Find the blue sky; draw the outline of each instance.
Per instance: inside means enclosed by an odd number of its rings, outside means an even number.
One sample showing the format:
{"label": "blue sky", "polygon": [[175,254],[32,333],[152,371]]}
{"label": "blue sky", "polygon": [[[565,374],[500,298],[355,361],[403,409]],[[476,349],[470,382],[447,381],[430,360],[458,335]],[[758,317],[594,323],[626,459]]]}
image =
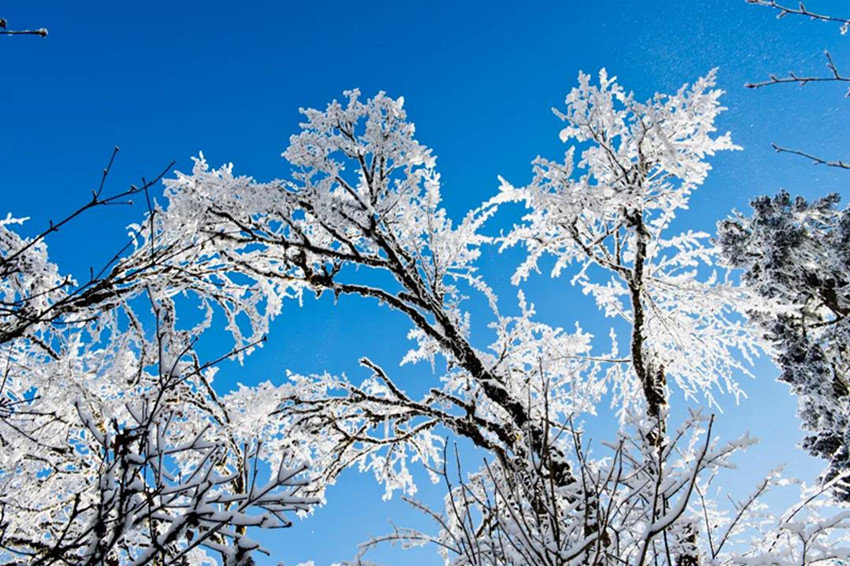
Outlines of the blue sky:
{"label": "blue sky", "polygon": [[[434,149],[442,177],[445,207],[455,219],[496,192],[498,174],[520,185],[530,180],[530,161],[538,154],[556,158],[565,149],[557,138],[559,123],[548,109],[562,104],[580,69],[594,74],[603,66],[642,98],[677,88],[717,66],[728,109],[719,122],[746,151],[718,155],[708,181],[696,194],[682,224],[708,231],[734,207],[744,209],[752,196],[781,189],[811,197],[835,190],[847,197],[847,175],[771,150],[771,141],[835,158],[847,157],[850,104],[840,86],[816,85],[746,90],[743,83],[775,74],[825,72],[823,50],[828,48],[840,66],[850,70],[849,38],[840,36],[836,27],[791,17],[778,22],[770,10],[746,5],[743,0],[546,2],[251,2],[238,6],[231,2],[28,2],[3,3],[1,14],[12,28],[48,27],[50,37],[0,37],[0,215],[32,216],[28,230],[36,230],[82,203],[96,183],[114,145],[122,150],[110,181],[115,189],[156,173],[173,159],[181,171],[191,169],[190,157],[202,150],[213,165],[233,161],[237,172],[264,180],[288,175],[280,154],[297,128],[299,107],[321,107],[350,87],[404,97],[420,141]],[[392,368],[403,354],[405,325],[400,317],[367,303],[324,300],[289,309],[277,324],[270,345],[244,367],[241,380],[282,379],[283,371],[346,371],[357,376],[356,360],[364,354]],[[317,565],[352,556],[357,542],[389,530],[388,515],[401,525],[424,524],[400,502],[383,503],[375,483],[351,473],[328,492],[329,502],[315,517],[264,540],[287,565],[313,557]],[[819,469],[793,448],[800,435],[787,390],[773,382],[775,369],[761,363],[756,381],[745,386],[752,399],[736,408],[728,399],[721,432],[730,437],[749,429],[764,440],[754,459],[762,472],[786,459],[803,476]],[[144,210],[139,206],[97,211],[49,242],[53,259],[77,275],[107,259],[123,242],[125,224],[137,220]],[[597,313],[580,300],[564,305],[564,295],[545,282],[534,282],[547,322],[570,327],[577,318],[587,327],[603,329]],[[399,555],[390,550],[374,555],[403,565],[436,563],[433,551]],[[516,263],[490,254],[482,269],[497,283],[504,281]],[[810,1],[809,9],[850,14],[844,1]],[[400,373],[413,390],[429,377],[424,367]]]}

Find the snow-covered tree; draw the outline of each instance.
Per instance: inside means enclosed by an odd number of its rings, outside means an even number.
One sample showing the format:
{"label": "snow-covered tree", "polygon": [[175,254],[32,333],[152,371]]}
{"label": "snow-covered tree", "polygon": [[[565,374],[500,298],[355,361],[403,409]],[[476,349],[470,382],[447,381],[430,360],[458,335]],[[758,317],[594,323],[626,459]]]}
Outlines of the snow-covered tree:
{"label": "snow-covered tree", "polygon": [[[436,159],[415,137],[401,100],[381,93],[365,101],[355,89],[322,110],[303,110],[304,121],[283,155],[293,170],[285,179],[265,182],[234,175],[232,164],[213,170],[200,155],[191,173],[166,179],[163,206],[152,201],[143,220],[130,228],[131,243],[87,283],[75,284],[48,261],[44,241],[59,225],[30,240],[17,236],[12,216],[0,224],[3,306],[0,336],[8,360],[0,416],[3,443],[1,544],[12,559],[82,563],[204,562],[217,553],[225,563],[250,563],[248,528],[284,525],[284,512],[305,509],[348,467],[371,473],[391,494],[415,495],[414,464],[446,483],[445,509],[434,510],[408,499],[438,522],[437,533],[398,530],[382,540],[436,543],[451,564],[786,564],[848,558],[846,513],[830,510],[825,493],[844,478],[840,474],[802,494],[801,504],[784,515],[771,514],[761,501],[766,490],[785,481],[778,472],[765,479],[749,497],[727,506],[718,482],[751,439],[722,443],[712,435],[713,417],[695,408],[681,424],[670,419],[670,394],[676,387],[689,402],[716,405],[722,393],[741,394],[738,382],[761,338],[744,320],[745,292],[730,279],[706,233],[674,231],[674,220],[711,169],[707,160],[718,151],[736,149],[728,134],[717,134],[714,121],[722,110],[713,72],[676,92],[640,102],[603,71],[597,84],[583,74],[557,114],[565,123],[561,138],[572,144],[563,162],[536,159],[533,182],[519,189],[504,181],[499,194],[455,223],[442,207]],[[399,363],[420,363],[432,386],[420,396],[411,395],[391,371],[363,357],[366,378],[358,382],[328,370],[315,376],[291,373],[275,386],[268,382],[222,394],[213,383],[216,361],[202,362],[195,343],[221,320],[234,343],[223,357],[247,355],[265,336],[271,320],[307,293],[363,298],[395,311],[408,323],[412,347]],[[614,326],[602,345],[564,312],[565,329],[540,322],[522,284],[546,261],[595,301]],[[522,246],[528,255],[516,272],[517,304],[506,307],[476,269],[483,246]],[[582,421],[611,399],[619,432],[604,452],[588,451]],[[450,470],[447,438],[468,440],[485,459],[478,471]],[[518,202],[529,210],[506,234],[492,236],[487,222]],[[176,324],[183,301],[200,304],[204,317],[190,329]],[[106,202],[98,189],[89,208]],[[148,186],[110,198],[148,192]]]}
{"label": "snow-covered tree", "polygon": [[713,88],[715,72],[670,96],[658,95],[646,102],[637,101],[603,71],[596,86],[588,75],[580,74],[579,85],[566,97],[567,111],[555,113],[566,123],[560,139],[586,145],[582,147],[570,146],[562,163],[541,158],[534,161],[534,181],[520,190],[504,182],[496,203],[523,202],[531,212],[501,240],[507,245],[523,245],[529,256],[513,277],[516,283],[526,279],[546,254],[556,257],[552,275],[557,277],[574,263],[578,268],[571,281],[593,297],[605,316],[621,318],[630,326],[631,337],[626,367],[614,385],[619,389],[619,402],[624,407],[642,396],[649,417],[660,419],[666,406],[668,376],[690,397],[702,391],[713,404],[715,390],[739,395],[734,372],[745,371],[745,361],[756,345],[752,335],[735,315],[736,291],[714,265],[716,253],[705,232],[671,233],[670,225],[679,210],[686,209],[690,194],[703,182],[710,168],[706,158],[718,151],[736,149],[728,134],[715,135],[714,119],[723,109],[718,102],[721,91]]}
{"label": "snow-covered tree", "polygon": [[[229,269],[248,275],[276,301],[300,296],[304,290],[368,297],[403,313],[412,324],[410,336],[417,345],[404,360],[411,362],[443,356],[449,363],[441,384],[421,399],[410,399],[385,371],[367,359],[362,361],[374,375],[360,386],[330,375],[296,376],[279,388],[282,418],[290,419],[292,430],[314,454],[315,468],[325,470],[329,480],[351,462],[374,471],[389,490],[413,490],[407,464],[411,457],[433,464],[441,452],[442,435],[433,429],[439,425],[469,439],[505,463],[539,452],[546,443],[546,431],[541,416],[543,392],[537,379],[529,392],[530,376],[539,372],[539,355],[544,356],[543,371],[552,381],[565,384],[581,374],[593,379],[593,363],[581,355],[587,349],[586,336],[532,324],[529,311],[519,317],[496,317],[498,340],[490,353],[475,346],[469,338],[469,314],[462,309],[462,285],[483,292],[496,308],[494,296],[475,273],[474,262],[484,239],[477,230],[486,217],[470,214],[456,227],[439,206],[439,183],[431,152],[416,141],[400,101],[381,94],[365,102],[352,90],[345,104],[333,102],[325,112],[306,110],[302,133],[293,137],[285,156],[294,167],[293,180],[262,183],[233,175],[230,167],[210,171],[205,161],[197,160],[194,172],[167,183],[168,208],[158,229],[167,234],[174,219],[186,234],[186,215],[191,213],[194,241]],[[554,458],[552,472],[562,484],[573,480],[569,464],[563,454]],[[557,402],[560,415],[582,400]]]}
{"label": "snow-covered tree", "polygon": [[[279,441],[280,429],[271,426],[258,430],[250,410],[261,409],[262,387],[219,396],[211,386],[218,361],[204,362],[195,351],[196,340],[211,327],[215,302],[247,314],[248,303],[239,305],[239,287],[220,286],[218,292],[197,296],[207,310],[205,318],[193,328],[178,327],[175,295],[189,291],[162,264],[174,250],[162,245],[122,252],[85,283],[77,283],[48,259],[46,240],[61,227],[87,211],[146,193],[151,184],[105,197],[103,182],[88,204],[36,236],[24,239],[14,230],[22,221],[9,216],[0,223],[0,351],[3,367],[0,394],[0,559],[3,563],[62,564],[215,564],[215,557],[228,564],[248,564],[259,545],[247,536],[249,527],[273,528],[290,524],[284,513],[305,510],[315,501],[302,495],[305,468],[289,453],[269,448],[269,441]],[[248,345],[237,344],[225,357],[243,352]]]}
{"label": "snow-covered tree", "polygon": [[[706,233],[670,233],[673,220],[711,169],[706,160],[717,151],[735,149],[728,134],[716,134],[714,120],[722,109],[712,73],[675,93],[639,102],[603,71],[597,86],[585,74],[567,98],[562,139],[576,143],[562,164],[538,158],[532,185],[517,189],[505,182],[499,195],[455,224],[440,206],[440,185],[433,153],[416,140],[401,100],[381,94],[364,101],[357,90],[322,110],[303,110],[306,119],[283,155],[293,168],[291,178],[266,182],[235,176],[231,165],[212,170],[201,156],[191,173],[166,182],[167,207],[150,218],[150,236],[140,230],[140,249],[150,242],[180,241],[193,255],[175,254],[165,263],[176,272],[197,270],[196,257],[216,268],[192,278],[201,288],[219,273],[239,273],[253,282],[241,299],[278,311],[287,299],[301,300],[305,291],[366,298],[400,313],[409,323],[414,346],[401,363],[429,362],[438,379],[423,397],[412,397],[388,370],[365,358],[360,361],[370,374],[361,384],[331,373],[307,376],[290,373],[288,381],[265,392],[287,437],[314,471],[310,490],[318,494],[347,467],[373,473],[389,495],[398,490],[411,497],[416,488],[410,466],[416,461],[447,485],[446,509],[439,513],[414,502],[440,523],[438,535],[399,531],[387,538],[413,543],[435,542],[450,562],[460,564],[516,564],[623,563],[696,564],[703,560],[756,563],[783,545],[790,557],[830,555],[814,542],[842,537],[843,519],[823,523],[802,539],[788,540],[783,517],[771,523],[757,502],[764,490],[781,479],[768,479],[755,496],[731,511],[710,497],[711,482],[747,439],[722,447],[710,436],[709,418],[697,413],[674,433],[667,432],[668,392],[674,384],[690,399],[718,403],[717,392],[741,394],[735,377],[746,372],[746,360],[758,347],[759,337],[743,322],[742,293],[715,263],[717,253]],[[573,269],[573,282],[629,330],[628,353],[621,356],[615,334],[600,354],[592,336],[577,326],[572,332],[542,324],[521,289],[518,315],[504,315],[496,295],[475,269],[483,245],[524,246],[529,254],[514,279],[520,285],[547,255],[555,257],[554,276]],[[612,392],[623,431],[608,457],[589,456],[582,446],[580,421]],[[449,479],[444,435],[466,438],[488,456],[478,473]],[[486,237],[488,220],[515,201],[531,210],[507,235]],[[483,296],[491,314],[475,311],[496,333],[490,346],[480,344],[467,296]],[[775,541],[766,547],[740,544],[756,532]]]}
{"label": "snow-covered tree", "polygon": [[[751,318],[763,328],[768,338],[775,344],[777,362],[783,371],[779,379],[788,384],[799,399],[799,415],[808,434],[803,443],[805,450],[830,462],[824,476],[828,481],[850,469],[850,438],[848,428],[850,413],[850,249],[850,210],[838,210],[839,196],[832,194],[810,203],[801,197],[793,198],[783,191],[772,197],[759,197],[752,202],[753,212],[751,218],[739,213],[719,225],[719,242],[729,263],[743,270],[743,279],[761,301],[751,310]],[[839,490],[843,498],[848,498],[848,490],[839,483]]]}

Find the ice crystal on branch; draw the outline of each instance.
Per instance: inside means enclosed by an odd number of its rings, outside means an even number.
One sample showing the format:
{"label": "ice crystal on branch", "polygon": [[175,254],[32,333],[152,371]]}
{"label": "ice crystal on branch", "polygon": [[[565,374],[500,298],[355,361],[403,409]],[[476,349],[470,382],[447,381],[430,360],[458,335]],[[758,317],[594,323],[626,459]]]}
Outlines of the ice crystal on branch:
{"label": "ice crystal on branch", "polygon": [[[0,223],[0,353],[2,360],[0,397],[0,560],[11,562],[83,564],[214,563],[213,555],[226,564],[248,564],[253,552],[267,552],[248,536],[249,529],[288,526],[287,512],[307,510],[316,501],[301,494],[305,481],[304,467],[285,451],[268,450],[267,444],[280,445],[281,428],[272,426],[258,432],[243,426],[235,415],[245,404],[257,406],[262,390],[240,395],[218,395],[211,385],[217,360],[204,362],[194,348],[200,336],[211,328],[215,312],[248,314],[251,329],[266,320],[235,286],[203,286],[185,270],[175,274],[170,268],[175,255],[196,260],[194,274],[215,275],[199,262],[195,245],[168,233],[157,239],[151,227],[158,215],[152,210],[145,226],[131,227],[133,237],[145,245],[124,248],[105,266],[81,284],[62,274],[47,256],[47,239],[61,226],[90,210],[148,190],[150,184],[105,197],[103,182],[88,204],[33,238],[22,238],[13,230],[19,222],[10,217]],[[204,316],[192,329],[178,326],[175,296],[193,294],[204,308]],[[257,343],[239,330],[236,345],[223,357],[236,356]]]}
{"label": "ice crystal on branch", "polygon": [[[769,564],[777,555],[797,563],[848,559],[846,512],[829,507],[828,492],[845,481],[843,470],[803,494],[801,503],[777,518],[762,501],[767,490],[788,483],[777,471],[757,485],[751,496],[726,504],[719,479],[753,441],[747,436],[723,445],[712,433],[714,418],[695,408],[679,424],[670,416],[669,389],[674,382],[691,402],[719,403],[718,391],[741,395],[737,380],[761,339],[743,315],[797,317],[818,341],[804,352],[840,365],[843,345],[828,336],[846,310],[840,253],[822,261],[817,246],[849,247],[830,206],[815,205],[810,228],[816,236],[800,248],[808,286],[814,272],[823,291],[801,307],[790,282],[781,308],[759,310],[746,292],[774,293],[750,268],[744,290],[727,273],[706,233],[674,230],[673,221],[710,172],[709,157],[736,146],[714,127],[721,108],[713,72],[676,92],[640,102],[603,71],[596,85],[584,74],[557,115],[565,122],[561,137],[572,144],[563,162],[537,158],[531,185],[518,189],[504,182],[498,195],[456,223],[442,207],[436,157],[416,137],[401,100],[380,93],[364,100],[356,89],[321,110],[302,110],[305,119],[283,155],[292,169],[285,178],[264,182],[236,175],[232,164],[212,169],[201,154],[190,171],[166,179],[163,203],[148,197],[148,213],[129,229],[131,243],[85,283],[72,282],[47,260],[45,239],[60,223],[30,241],[17,237],[12,216],[0,223],[1,341],[7,361],[0,404],[0,439],[13,450],[1,453],[0,542],[10,557],[71,563],[166,562],[249,564],[258,547],[249,529],[286,526],[287,512],[307,510],[350,467],[375,476],[388,498],[398,493],[437,522],[437,534],[401,529],[374,542],[435,543],[449,564],[486,566],[506,564]],[[335,303],[355,297],[394,311],[407,326],[412,347],[399,363],[419,363],[429,386],[413,396],[391,369],[362,356],[357,375],[286,373],[285,379],[219,392],[213,383],[218,360],[202,361],[197,343],[221,321],[233,342],[222,358],[246,356],[264,341],[273,319],[303,301],[306,293],[331,294]],[[613,329],[602,354],[583,320],[551,326],[540,321],[525,283],[547,255],[554,261],[553,276],[566,275],[630,336],[628,348],[621,348]],[[514,276],[518,308],[510,315],[476,269],[484,245],[521,246],[528,254]],[[611,390],[620,428],[612,442],[591,452],[582,420],[593,413]],[[737,246],[735,265],[748,268],[752,228],[741,216],[720,233],[722,243]],[[433,510],[415,500],[417,466],[446,487],[445,510]],[[522,221],[498,239],[486,236],[485,224],[516,201],[529,208]],[[470,442],[485,461],[471,473],[447,454],[455,438]],[[819,418],[806,421],[821,434],[843,426],[832,398]],[[177,323],[184,302],[200,306],[202,316],[190,327]],[[109,201],[98,189],[81,212]],[[122,194],[148,193],[149,185]],[[489,328],[489,345],[478,329]]]}
{"label": "ice crystal on branch", "polygon": [[571,265],[577,267],[571,282],[593,297],[604,315],[620,318],[631,327],[630,372],[616,384],[623,405],[643,396],[650,414],[658,418],[666,401],[668,376],[690,397],[701,390],[713,404],[715,390],[741,395],[735,374],[747,371],[743,361],[757,350],[756,341],[735,311],[739,294],[715,265],[716,253],[705,232],[671,233],[671,224],[679,210],[686,209],[691,193],[703,182],[711,167],[706,159],[719,151],[738,149],[727,134],[717,135],[714,122],[721,110],[714,72],[671,95],[657,95],[645,102],[637,101],[603,70],[596,86],[587,74],[580,74],[579,85],[566,96],[566,110],[554,112],[566,123],[560,139],[573,142],[562,163],[538,157],[534,162],[534,179],[528,187],[516,188],[503,180],[501,194],[490,202],[496,205],[521,201],[531,212],[502,239],[503,246],[524,246],[529,255],[513,277],[517,285],[530,276],[545,255],[555,256],[552,276],[558,276]]}

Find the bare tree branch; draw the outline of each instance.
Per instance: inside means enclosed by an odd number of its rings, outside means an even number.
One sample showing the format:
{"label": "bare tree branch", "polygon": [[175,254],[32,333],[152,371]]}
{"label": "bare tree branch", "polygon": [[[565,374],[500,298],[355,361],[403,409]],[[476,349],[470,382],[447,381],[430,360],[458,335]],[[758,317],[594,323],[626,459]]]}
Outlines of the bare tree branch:
{"label": "bare tree branch", "polygon": [[796,8],[783,5],[774,0],[745,0],[750,4],[771,8],[778,11],[777,18],[780,19],[789,15],[794,15],[807,17],[813,20],[825,22],[832,22],[841,24],[841,33],[845,34],[850,26],[850,19],[831,15],[814,13],[807,9],[803,2],[800,2]]}
{"label": "bare tree branch", "polygon": [[[850,83],[850,78],[840,72],[832,56],[828,51],[823,51],[827,61],[826,65],[829,73],[825,75],[808,75],[802,76],[792,71],[786,76],[780,76],[770,73],[768,80],[745,83],[745,88],[756,89],[773,85],[790,84],[796,84],[802,87],[812,83]],[[840,24],[840,31],[842,35],[846,34],[850,26],[850,18],[816,13],[807,9],[802,1],[795,7],[780,4],[775,0],[745,0],[750,4],[767,7],[778,11],[777,18],[781,19],[787,16],[803,16],[815,21]],[[804,157],[816,163],[841,169],[850,169],[850,165],[841,160],[828,160],[802,151],[781,147],[774,143],[773,147],[778,152],[790,153]],[[850,97],[850,88],[848,88],[844,97]]]}
{"label": "bare tree branch", "polygon": [[788,153],[800,156],[810,160],[816,165],[823,165],[843,169],[850,169],[850,164],[842,160],[825,160],[814,155],[797,150],[782,147],[772,143],[772,147],[779,153]]}
{"label": "bare tree branch", "polygon": [[11,30],[7,29],[7,20],[3,18],[0,18],[0,35],[5,35],[9,36],[18,35],[34,35],[42,37],[47,37],[49,31],[45,28],[41,28],[33,30]]}
{"label": "bare tree branch", "polygon": [[[830,53],[825,51],[825,55],[827,59],[827,67],[831,74],[827,76],[800,76],[793,72],[789,72],[788,77],[779,77],[773,74],[769,75],[769,79],[761,82],[750,83],[746,83],[744,87],[753,89],[760,88],[767,86],[792,83],[804,86],[809,83],[830,82],[850,82],[850,77],[845,76],[840,73]],[[845,97],[850,97],[850,89],[845,95]]]}

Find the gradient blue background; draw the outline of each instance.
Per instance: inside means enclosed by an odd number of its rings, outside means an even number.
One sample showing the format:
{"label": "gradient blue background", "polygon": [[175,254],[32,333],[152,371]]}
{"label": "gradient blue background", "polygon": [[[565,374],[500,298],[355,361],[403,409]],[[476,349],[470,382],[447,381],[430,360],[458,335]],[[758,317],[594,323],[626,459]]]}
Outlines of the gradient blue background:
{"label": "gradient blue background", "polygon": [[[109,183],[115,190],[157,172],[174,158],[180,171],[191,169],[190,157],[202,150],[213,165],[234,161],[237,172],[265,180],[288,175],[280,154],[299,123],[298,107],[321,107],[350,87],[404,96],[419,139],[436,151],[446,207],[454,219],[496,192],[498,174],[519,185],[530,180],[530,161],[539,154],[558,158],[565,148],[556,138],[561,125],[548,109],[562,104],[580,69],[594,74],[603,66],[641,98],[675,89],[717,66],[727,108],[718,125],[746,150],[717,156],[708,182],[695,195],[680,224],[708,231],[733,208],[745,209],[751,197],[783,188],[810,198],[833,190],[846,195],[849,175],[772,152],[770,141],[835,158],[848,157],[848,102],[840,86],[774,87],[751,92],[743,83],[765,78],[769,72],[823,73],[825,47],[850,73],[849,37],[840,37],[837,27],[792,17],[779,22],[770,10],[746,5],[743,0],[547,2],[245,2],[30,2],[3,3],[0,14],[12,28],[49,28],[50,37],[0,37],[0,215],[32,216],[25,229],[34,232],[86,200],[115,144],[122,149]],[[273,331],[270,344],[240,369],[227,368],[222,384],[284,379],[284,370],[347,372],[354,379],[365,375],[355,364],[361,354],[394,369],[406,348],[404,319],[363,300],[341,301],[336,309],[324,299],[288,309]],[[328,491],[328,505],[291,529],[262,537],[276,559],[291,565],[310,558],[318,565],[353,556],[357,542],[389,530],[388,516],[401,526],[428,524],[400,501],[381,502],[381,487],[352,471]],[[738,406],[726,398],[718,431],[727,439],[749,430],[764,441],[743,461],[745,468],[735,481],[745,492],[765,471],[786,460],[791,471],[810,481],[820,467],[793,447],[801,436],[787,389],[773,381],[777,371],[765,361],[757,366],[758,380],[745,384],[751,399]],[[80,276],[110,257],[125,241],[124,226],[144,213],[141,205],[96,211],[49,241],[53,259]],[[529,284],[545,321],[571,328],[574,319],[603,336],[607,327],[590,303],[562,282],[538,278]],[[503,291],[518,258],[486,254],[481,266],[488,278]],[[370,556],[395,564],[439,564],[433,549],[407,553],[387,548]],[[393,371],[412,392],[427,387],[431,372],[424,366]],[[808,8],[850,15],[846,1],[810,1]],[[440,500],[442,489],[423,486],[423,497]],[[511,305],[515,291],[506,290],[502,301]]]}

